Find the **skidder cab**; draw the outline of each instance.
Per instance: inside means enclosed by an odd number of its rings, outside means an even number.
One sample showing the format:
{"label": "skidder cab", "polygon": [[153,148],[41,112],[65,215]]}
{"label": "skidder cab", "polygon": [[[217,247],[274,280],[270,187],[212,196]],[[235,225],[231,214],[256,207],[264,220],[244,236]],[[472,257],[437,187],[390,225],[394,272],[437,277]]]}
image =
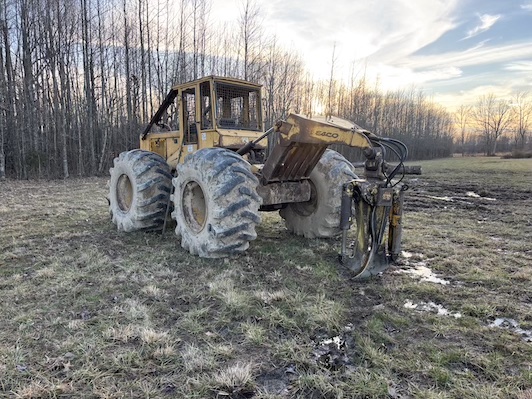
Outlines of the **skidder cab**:
{"label": "skidder cab", "polygon": [[[255,140],[263,134],[263,128],[261,98],[261,86],[236,79],[209,77],[172,88],[140,137],[140,149],[154,152],[162,156],[173,167],[183,162],[186,156],[200,149],[218,147],[236,150],[251,141]],[[250,157],[262,152],[266,146],[266,140],[258,144]],[[159,128],[156,132],[152,131],[155,125]]]}
{"label": "skidder cab", "polygon": [[[256,237],[256,227],[261,221],[259,211],[278,211],[290,232],[310,238],[342,237],[341,261],[349,267],[360,277],[367,277],[384,269],[400,253],[401,219],[404,187],[393,178],[402,171],[402,163],[406,157],[406,146],[395,140],[380,138],[348,121],[337,118],[309,118],[293,114],[264,133],[262,117],[261,86],[241,80],[210,76],[177,86],[172,88],[140,137],[140,149],[125,152],[115,159],[111,173],[109,198],[111,218],[119,230],[128,231],[164,228],[169,213],[176,224],[175,232],[183,247],[192,254],[212,258],[223,257],[245,251]],[[327,148],[333,144],[343,144],[364,149],[366,158],[364,179],[355,175],[353,165],[340,154]],[[387,174],[386,151],[394,153],[400,160],[400,164]],[[356,224],[356,241],[350,244],[348,233],[352,223]]]}

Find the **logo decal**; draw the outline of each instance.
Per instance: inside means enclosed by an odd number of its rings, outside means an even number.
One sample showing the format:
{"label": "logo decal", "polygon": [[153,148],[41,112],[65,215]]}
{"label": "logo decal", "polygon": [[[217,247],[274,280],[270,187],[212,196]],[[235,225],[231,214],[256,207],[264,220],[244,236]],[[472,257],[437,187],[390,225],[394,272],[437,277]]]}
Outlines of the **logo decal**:
{"label": "logo decal", "polygon": [[318,131],[317,130],[316,135],[321,136],[332,138],[336,139],[337,138],[340,136],[336,133],[334,133],[323,131]]}

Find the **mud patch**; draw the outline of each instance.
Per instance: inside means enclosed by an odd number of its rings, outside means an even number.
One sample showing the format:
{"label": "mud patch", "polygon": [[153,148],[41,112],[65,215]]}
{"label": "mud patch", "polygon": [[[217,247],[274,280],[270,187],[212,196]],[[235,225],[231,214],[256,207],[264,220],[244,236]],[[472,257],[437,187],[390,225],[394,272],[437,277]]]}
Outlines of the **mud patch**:
{"label": "mud patch", "polygon": [[259,375],[255,380],[259,391],[260,392],[270,395],[274,395],[285,396],[289,394],[290,387],[292,383],[298,376],[294,366],[290,366],[283,369],[276,369]]}
{"label": "mud patch", "polygon": [[321,338],[317,337],[315,340],[315,346],[312,352],[313,357],[317,364],[331,370],[340,370],[348,368],[352,365],[352,359],[350,355],[354,353],[355,341],[350,333],[353,328],[353,324],[348,324],[340,335],[337,336]]}

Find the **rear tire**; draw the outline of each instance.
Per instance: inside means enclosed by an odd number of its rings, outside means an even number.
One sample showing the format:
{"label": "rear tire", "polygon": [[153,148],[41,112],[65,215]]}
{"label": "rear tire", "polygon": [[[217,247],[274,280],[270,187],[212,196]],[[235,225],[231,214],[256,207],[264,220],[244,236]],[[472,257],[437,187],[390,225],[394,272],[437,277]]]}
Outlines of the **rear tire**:
{"label": "rear tire", "polygon": [[124,152],[114,159],[114,167],[110,169],[109,194],[109,209],[112,221],[120,231],[130,232],[140,230],[154,230],[161,229],[163,225],[171,188],[171,177],[170,169],[164,158],[152,152],[140,150]]}
{"label": "rear tire", "polygon": [[334,237],[341,233],[340,226],[340,217],[342,190],[343,184],[357,178],[353,165],[338,152],[327,149],[310,175],[310,179],[312,191],[310,200],[306,202],[288,204],[286,208],[280,210],[280,215],[285,221],[287,229],[292,233],[310,238],[323,238]]}
{"label": "rear tire", "polygon": [[187,157],[184,163],[176,166],[177,177],[173,179],[174,193],[171,198],[174,206],[172,217],[176,222],[176,234],[181,240],[181,246],[192,254],[207,258],[219,258],[243,252],[249,247],[249,241],[256,239],[255,227],[261,220],[258,210],[262,200],[256,191],[258,180],[250,169],[250,164],[239,155],[229,150],[218,148],[210,148],[200,150]]}

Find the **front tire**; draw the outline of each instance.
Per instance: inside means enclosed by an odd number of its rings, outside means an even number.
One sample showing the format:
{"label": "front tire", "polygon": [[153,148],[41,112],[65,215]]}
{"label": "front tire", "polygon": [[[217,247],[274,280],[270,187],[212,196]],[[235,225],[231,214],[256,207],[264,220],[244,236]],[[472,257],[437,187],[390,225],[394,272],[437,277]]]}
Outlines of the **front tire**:
{"label": "front tire", "polygon": [[176,223],[176,234],[181,240],[181,246],[192,254],[207,258],[219,258],[243,252],[249,247],[249,242],[257,237],[255,227],[261,220],[258,210],[262,201],[256,191],[258,180],[250,169],[250,164],[237,154],[229,150],[218,148],[201,149],[188,157],[183,164],[178,165],[176,169],[177,177],[173,179],[174,191],[172,198],[174,209],[172,216]]}
{"label": "front tire", "polygon": [[341,233],[340,226],[340,217],[342,190],[343,184],[357,178],[351,163],[336,151],[327,149],[310,175],[311,190],[311,199],[306,202],[289,204],[279,212],[281,217],[285,220],[285,224],[289,232],[309,238],[327,238],[336,236]]}
{"label": "front tire", "polygon": [[140,230],[154,230],[161,229],[163,225],[171,188],[171,175],[169,166],[163,158],[152,152],[140,150],[124,152],[114,159],[114,167],[110,169],[109,194],[109,211],[113,222],[120,231],[130,232]]}

